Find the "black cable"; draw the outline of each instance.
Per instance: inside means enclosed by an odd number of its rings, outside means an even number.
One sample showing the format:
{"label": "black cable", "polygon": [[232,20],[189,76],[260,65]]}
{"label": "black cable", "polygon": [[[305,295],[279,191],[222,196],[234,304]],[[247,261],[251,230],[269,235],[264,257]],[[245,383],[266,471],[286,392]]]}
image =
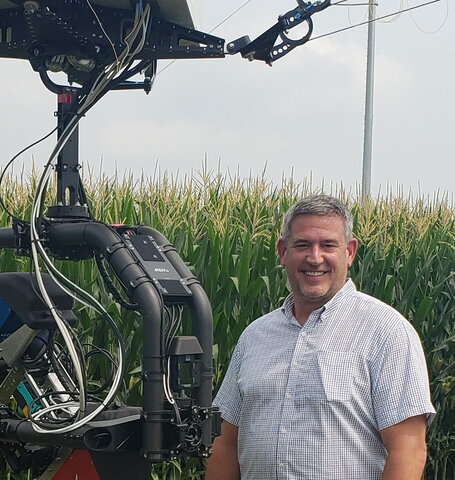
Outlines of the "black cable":
{"label": "black cable", "polygon": [[[24,353],[20,359],[22,365],[27,368],[41,368],[42,365],[46,364],[48,359],[44,357],[48,348],[48,340],[39,336],[40,334],[39,332],[34,338],[27,349]],[[41,341],[43,345],[40,350],[36,355],[35,358],[26,358],[30,349],[34,341]]]}
{"label": "black cable", "polygon": [[[3,169],[0,175],[0,192],[1,192],[1,184],[3,183],[5,174],[7,170],[13,163],[17,158],[31,148],[45,140],[50,136],[56,131],[58,127],[55,127],[47,134],[43,137],[29,145],[23,149],[12,158],[9,161]],[[23,221],[14,215],[9,211],[2,198],[1,193],[0,195],[0,205],[9,217],[18,221]]]}
{"label": "black cable", "polygon": [[[182,306],[170,306],[172,307],[164,306],[164,311],[168,319],[168,324],[166,329],[162,330],[162,365],[163,373],[166,383],[170,383],[168,380],[171,373],[168,368],[169,350],[173,340],[181,325],[183,308]],[[183,427],[187,425],[186,423],[182,421],[179,408],[175,398],[173,398],[173,402],[169,402],[173,408],[177,427]],[[166,395],[169,394],[172,398],[172,392],[169,390]],[[162,326],[163,324],[164,316],[163,314],[162,319]]]}
{"label": "black cable", "polygon": [[[71,375],[71,362],[66,362],[61,359],[64,354],[64,348],[59,344],[55,343],[54,338],[55,331],[51,330],[48,342],[48,347],[47,354],[50,363],[55,373],[65,389],[70,390],[75,387],[67,382],[66,374]],[[66,370],[66,372],[62,370],[61,363]]]}
{"label": "black cable", "polygon": [[[125,354],[125,350],[124,345],[123,338],[120,331],[112,317],[106,312],[100,316],[105,319],[113,332],[114,336],[118,343],[119,347],[119,358],[124,358]],[[65,276],[58,271],[54,272],[63,285],[71,290],[74,288],[68,281]],[[84,301],[91,305],[96,311],[98,308],[96,304],[92,303],[92,300],[89,295],[84,291],[82,289],[79,293]],[[118,386],[112,397],[113,402],[118,392],[121,387],[121,381]],[[124,375],[125,364],[124,363],[121,374],[122,378]],[[163,304],[163,299],[161,293],[160,296],[161,304]],[[94,221],[94,223],[99,223],[105,226],[105,224],[101,222]],[[70,329],[73,335],[75,335],[71,328]]]}
{"label": "black cable", "polygon": [[[123,338],[120,331],[118,327],[111,316],[107,313],[102,316],[108,323],[113,331],[115,337],[118,343],[119,347],[119,357],[124,359],[125,354]],[[114,392],[111,402],[115,401],[115,397],[117,396],[118,392],[121,387],[122,382],[119,382],[117,388]],[[119,377],[124,378],[125,370],[126,365],[124,364],[127,362],[123,362],[122,370]]]}
{"label": "black cable", "polygon": [[[42,400],[58,395],[66,395],[72,397],[75,402],[78,397],[78,392],[70,390],[62,390],[60,391],[55,391],[47,392],[33,399],[28,406],[28,411],[29,415],[28,419],[34,424],[42,428],[48,429],[57,428],[61,428],[61,425],[74,423],[75,420],[79,417],[81,412],[79,411],[75,414],[68,414],[68,418],[48,418],[45,420],[39,420],[33,417],[31,414],[33,406]],[[62,400],[62,409],[68,408]],[[58,409],[48,413],[50,416],[54,412],[58,410]]]}
{"label": "black cable", "polygon": [[168,355],[172,342],[181,326],[183,309],[181,306],[178,307],[179,309],[177,313],[176,306],[172,306],[172,316],[170,315],[171,319],[169,327],[167,333],[167,337],[165,347],[165,355]]}
{"label": "black cable", "polygon": [[96,254],[95,257],[96,264],[106,287],[111,294],[118,303],[124,308],[128,310],[138,311],[139,307],[137,303],[128,302],[122,297],[120,292],[117,288],[112,279],[108,271],[103,262],[103,256],[99,254]]}
{"label": "black cable", "polygon": [[98,394],[102,392],[111,384],[115,373],[114,369],[118,366],[110,352],[106,349],[95,346],[97,345],[87,344],[83,344],[83,347],[93,347],[89,351],[85,353],[85,358],[86,364],[88,364],[88,360],[96,355],[101,355],[107,358],[111,365],[111,370],[109,375],[107,379],[98,387],[92,390],[87,390],[87,395],[94,395]]}
{"label": "black cable", "polygon": [[[77,126],[82,116],[89,110],[109,91],[112,81],[97,83],[102,77],[96,77],[90,84],[78,90],[70,110],[65,115],[66,124],[62,130],[55,146],[45,166],[45,170],[38,182],[37,191],[32,218],[33,237],[37,237],[41,236],[41,219],[43,215],[46,194],[49,180],[50,169],[53,163],[70,138],[71,134]],[[87,383],[85,361],[79,339],[73,330],[64,319],[60,317],[68,329],[69,333],[73,338],[82,373],[81,384],[81,390],[84,390]],[[124,348],[121,333],[110,315],[106,311],[101,315],[108,323],[113,331],[114,336],[118,342],[120,359],[124,357]],[[74,386],[70,385],[69,391],[72,396],[77,395],[80,400],[81,408],[76,415],[62,421],[71,424],[71,418],[79,418],[85,414],[87,397],[83,392],[73,393]],[[65,376],[60,371],[58,364],[59,360],[54,349],[49,346],[48,350],[50,361],[54,363],[55,372],[66,388]],[[62,274],[54,272],[55,276],[60,279],[62,285],[69,286],[73,290],[78,291],[77,287],[73,286]],[[86,296],[80,293],[81,297],[91,306],[98,310],[95,300],[90,300],[88,293]],[[119,380],[115,390],[110,392],[109,397],[113,402],[122,384]],[[123,76],[132,75],[134,69],[129,70],[133,62],[132,60],[123,71]],[[82,200],[87,199],[83,186],[80,184],[79,193]],[[124,377],[125,364],[122,364],[122,370],[117,372],[119,377]],[[52,301],[49,308],[55,308]],[[38,237],[32,241],[40,241]],[[59,356],[64,353],[56,352]],[[43,249],[43,256],[47,257]],[[70,369],[68,376],[72,373]],[[59,128],[57,126],[53,131]]]}

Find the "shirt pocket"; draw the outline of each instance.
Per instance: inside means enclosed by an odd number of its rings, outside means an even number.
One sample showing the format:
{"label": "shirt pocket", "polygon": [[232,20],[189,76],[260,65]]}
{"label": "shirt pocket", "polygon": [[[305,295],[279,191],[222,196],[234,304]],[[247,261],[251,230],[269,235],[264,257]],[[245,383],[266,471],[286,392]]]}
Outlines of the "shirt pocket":
{"label": "shirt pocket", "polygon": [[354,385],[354,376],[356,361],[355,354],[352,352],[326,351],[318,351],[317,358],[318,368],[324,396],[324,400],[331,402],[342,401],[349,401],[352,397]]}

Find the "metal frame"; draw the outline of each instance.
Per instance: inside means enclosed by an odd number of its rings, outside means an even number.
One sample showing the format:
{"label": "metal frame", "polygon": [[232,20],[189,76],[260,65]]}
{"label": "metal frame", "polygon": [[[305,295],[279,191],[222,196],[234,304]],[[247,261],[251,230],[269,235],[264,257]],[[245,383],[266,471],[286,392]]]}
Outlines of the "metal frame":
{"label": "metal frame", "polygon": [[[213,437],[221,430],[219,412],[212,406],[212,346],[213,322],[210,304],[205,292],[172,246],[160,232],[145,226],[130,227],[136,234],[150,236],[191,292],[183,302],[188,305],[191,313],[194,342],[180,342],[181,348],[196,344],[198,382],[192,390],[191,402],[179,407],[186,420],[186,425],[175,425],[171,406],[166,403],[162,381],[162,345],[160,336],[163,301],[155,280],[128,247],[118,230],[91,218],[79,172],[77,125],[56,159],[57,193],[56,204],[49,207],[40,225],[41,236],[51,254],[58,258],[80,260],[102,252],[122,284],[129,287],[129,298],[139,309],[143,320],[144,334],[142,366],[143,404],[141,409],[125,407],[117,411],[110,410],[68,435],[35,432],[30,421],[19,419],[5,406],[0,406],[0,443],[22,445],[23,457],[11,461],[24,461],[23,466],[53,462],[42,475],[41,480],[64,480],[74,473],[74,463],[81,463],[85,480],[119,480],[129,476],[136,479],[149,477],[151,463],[174,459],[180,456],[209,456]],[[115,60],[116,52],[124,48],[124,39],[132,22],[135,2],[121,4],[123,8],[111,8],[109,2],[93,2],[93,7],[103,20],[104,30],[94,18],[85,0],[13,0],[0,5],[0,57],[28,59],[48,89],[58,95],[57,121],[59,139],[75,114],[78,101],[103,70]],[[105,90],[141,89],[148,93],[153,83],[157,59],[206,58],[221,58],[225,56],[224,39],[170,22],[161,15],[158,0],[142,0],[153,8],[152,20],[147,28],[144,46],[135,58],[138,62],[110,81]],[[312,15],[330,6],[332,0],[320,0],[313,3],[297,0],[298,6],[280,17],[277,23],[254,41],[245,36],[228,44],[227,54],[239,53],[250,60],[260,60],[270,64],[309,40],[313,29]],[[0,398],[4,402],[26,372],[19,359],[38,329],[25,325],[19,333],[13,333],[2,345],[4,354],[0,358],[0,369],[8,372],[0,386]],[[14,248],[19,255],[28,255],[30,248],[30,226],[24,221],[16,221],[11,228],[0,228],[0,248]],[[65,71],[70,83],[75,82],[81,87],[58,85],[50,78],[49,71]],[[291,40],[287,31],[302,23],[307,22],[308,31],[301,39]],[[56,449],[29,450],[26,445],[52,446]],[[129,80],[141,71],[145,79],[139,82]]]}

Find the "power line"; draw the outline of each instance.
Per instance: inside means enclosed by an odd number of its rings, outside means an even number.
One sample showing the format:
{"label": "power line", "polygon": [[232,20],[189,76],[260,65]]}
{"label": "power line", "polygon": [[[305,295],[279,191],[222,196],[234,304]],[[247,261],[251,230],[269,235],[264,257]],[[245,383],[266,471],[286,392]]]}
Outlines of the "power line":
{"label": "power line", "polygon": [[353,25],[339,29],[311,38],[308,42],[312,41],[332,35],[346,31],[360,26],[366,25],[372,22],[378,21],[403,13],[423,7],[443,1],[441,0],[431,0],[431,1],[394,12],[377,18],[373,20],[369,20]]}
{"label": "power line", "polygon": [[[437,3],[443,0],[432,0],[425,3],[396,11],[392,13],[376,18],[373,20],[369,20],[330,32],[311,38],[308,42],[312,41],[349,30],[361,26],[366,25],[374,21],[378,21],[395,16],[400,14],[436,3]],[[210,30],[208,33],[212,33],[218,28],[225,23],[247,5],[254,0],[248,0],[238,8],[222,21]],[[354,4],[340,5],[350,0],[341,0],[335,3],[330,6],[356,6],[369,5],[367,4]],[[157,76],[162,73],[174,64],[178,60],[173,60],[157,72]]]}
{"label": "power line", "polygon": [[353,6],[366,6],[369,4],[367,3],[360,3],[356,4],[340,5],[344,3],[345,3],[350,0],[341,0],[335,3],[333,3],[329,6],[340,6],[338,5],[350,7]]}
{"label": "power line", "polygon": [[[219,27],[225,23],[237,13],[241,10],[253,0],[248,0],[238,8],[222,21],[210,30],[209,33],[211,33],[213,32]],[[346,1],[348,0],[344,0],[342,1]]]}
{"label": "power line", "polygon": [[[223,20],[210,30],[208,33],[212,33],[218,28],[225,23],[236,14],[246,6],[254,0],[248,0],[244,3],[229,15]],[[162,68],[157,72],[156,76],[160,75],[162,73],[174,64],[177,60],[178,59],[175,59]],[[347,0],[340,0],[343,1],[349,1]]]}
{"label": "power line", "polygon": [[412,13],[410,13],[410,16],[413,22],[418,29],[422,32],[429,35],[434,34],[441,30],[443,28],[447,21],[449,13],[449,5],[448,0],[445,0],[446,6],[445,18],[444,19],[439,27],[433,30],[429,31],[426,30],[421,27],[417,22],[414,17]]}

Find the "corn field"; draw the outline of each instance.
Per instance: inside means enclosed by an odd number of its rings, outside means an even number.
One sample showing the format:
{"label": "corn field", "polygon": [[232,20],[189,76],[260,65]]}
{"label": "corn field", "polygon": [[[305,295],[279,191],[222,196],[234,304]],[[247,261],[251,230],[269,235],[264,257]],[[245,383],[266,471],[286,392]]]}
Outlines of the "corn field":
{"label": "corn field", "polygon": [[[284,213],[296,199],[310,193],[322,193],[308,185],[285,181],[277,188],[261,178],[244,181],[205,171],[193,177],[181,180],[165,175],[135,179],[130,175],[123,178],[92,177],[84,180],[94,216],[106,222],[149,225],[163,232],[174,245],[202,283],[212,303],[215,335],[214,345],[215,389],[219,386],[225,372],[234,346],[241,332],[255,318],[279,306],[288,293],[287,278],[278,263],[275,247]],[[359,290],[375,296],[392,305],[411,321],[423,341],[429,369],[433,401],[438,413],[428,432],[429,458],[425,480],[447,480],[455,478],[455,321],[455,250],[454,209],[445,198],[407,198],[402,195],[389,195],[377,200],[362,201],[340,189],[333,191],[324,192],[337,195],[352,208],[355,220],[354,231],[361,245],[351,275]],[[90,261],[61,264],[62,272],[98,296],[115,316],[124,337],[128,355],[127,376],[123,393],[124,400],[131,404],[140,404],[140,352],[142,338],[140,318],[134,314],[121,312],[104,288],[94,265]],[[2,196],[15,215],[28,219],[31,195],[37,177],[31,174],[29,178],[7,179],[2,188]],[[154,466],[153,479],[202,479],[204,467],[197,459]],[[88,341],[106,348],[103,325],[96,322],[90,313],[80,310],[81,335]],[[27,259],[15,257],[12,251],[0,251],[1,271],[28,269]],[[0,225],[8,225],[9,219],[1,212]]]}

